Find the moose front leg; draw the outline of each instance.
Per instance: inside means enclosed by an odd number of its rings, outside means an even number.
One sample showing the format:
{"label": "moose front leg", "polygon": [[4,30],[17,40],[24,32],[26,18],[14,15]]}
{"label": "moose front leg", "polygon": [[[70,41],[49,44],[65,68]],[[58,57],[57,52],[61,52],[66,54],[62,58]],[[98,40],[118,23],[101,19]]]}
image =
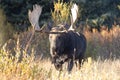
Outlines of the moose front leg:
{"label": "moose front leg", "polygon": [[73,67],[74,63],[73,64],[73,59],[69,59],[68,61],[68,65],[67,69],[69,73],[70,73]]}

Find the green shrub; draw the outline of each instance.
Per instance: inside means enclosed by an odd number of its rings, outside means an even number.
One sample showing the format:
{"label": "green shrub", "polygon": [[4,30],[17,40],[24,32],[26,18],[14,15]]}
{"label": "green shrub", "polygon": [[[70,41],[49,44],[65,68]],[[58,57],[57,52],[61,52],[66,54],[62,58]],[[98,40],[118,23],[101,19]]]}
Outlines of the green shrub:
{"label": "green shrub", "polygon": [[55,24],[56,25],[61,23],[65,24],[66,23],[70,23],[70,4],[68,3],[63,3],[63,1],[58,0],[58,2],[54,2],[54,11],[52,11],[52,18]]}

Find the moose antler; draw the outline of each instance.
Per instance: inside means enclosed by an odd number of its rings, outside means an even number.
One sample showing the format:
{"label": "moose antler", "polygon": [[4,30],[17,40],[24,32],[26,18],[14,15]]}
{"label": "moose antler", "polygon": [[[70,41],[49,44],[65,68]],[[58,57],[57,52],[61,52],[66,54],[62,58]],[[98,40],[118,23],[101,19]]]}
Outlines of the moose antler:
{"label": "moose antler", "polygon": [[28,15],[29,20],[33,28],[33,33],[34,31],[38,32],[42,32],[50,34],[54,34],[63,33],[61,32],[52,32],[48,30],[43,30],[43,29],[45,26],[41,28],[39,26],[39,21],[38,23],[39,19],[40,16],[42,11],[42,7],[41,6],[36,4],[37,5],[33,5],[33,10],[31,10],[33,11],[29,10]]}
{"label": "moose antler", "polygon": [[36,4],[36,5],[33,6],[33,11],[29,10],[28,14],[29,20],[33,28],[34,29],[39,31],[40,30],[39,23],[38,24],[39,18],[40,16],[42,11],[42,7]]}
{"label": "moose antler", "polygon": [[78,6],[75,4],[74,4],[71,9],[71,15],[72,13],[71,21],[71,25],[69,29],[67,30],[74,30],[73,27],[73,25],[77,18],[78,10]]}
{"label": "moose antler", "polygon": [[[42,29],[45,27],[40,28],[39,26],[39,22],[37,21],[39,21],[39,17],[40,17],[42,11],[42,7],[41,6],[36,4],[36,5],[33,6],[33,10],[31,11],[30,9],[28,13],[29,20],[33,28],[33,30],[37,31],[38,32],[44,32],[50,34],[55,34],[62,33],[65,31],[59,31],[55,32],[44,30]],[[73,25],[76,19],[77,19],[78,7],[76,4],[74,4],[71,9],[71,15],[72,13],[71,21],[71,25],[69,29],[67,30],[74,30],[73,27]]]}
{"label": "moose antler", "polygon": [[33,28],[31,36],[27,43],[25,48],[25,52],[27,52],[29,46],[32,39],[33,39],[34,33],[36,30],[39,31],[41,31],[41,29],[40,29],[38,21],[39,21],[39,16],[40,16],[42,11],[42,7],[38,5],[34,5],[33,7],[33,11],[29,10],[28,13],[28,17],[31,24]]}

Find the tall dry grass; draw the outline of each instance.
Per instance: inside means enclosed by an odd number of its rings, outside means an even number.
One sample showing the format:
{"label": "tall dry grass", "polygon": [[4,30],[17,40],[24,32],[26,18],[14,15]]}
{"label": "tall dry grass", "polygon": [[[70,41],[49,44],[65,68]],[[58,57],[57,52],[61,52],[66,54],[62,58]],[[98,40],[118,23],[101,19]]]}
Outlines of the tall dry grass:
{"label": "tall dry grass", "polygon": [[93,32],[92,32],[85,30],[84,33],[87,39],[88,43],[87,52],[86,51],[86,56],[91,56],[95,58],[101,57],[103,59],[109,58],[113,59],[115,58],[119,58],[120,54],[120,42],[119,44],[120,40],[120,34],[119,36],[120,31],[120,27],[119,29],[120,26],[113,26],[113,27],[109,32],[106,28],[105,30],[103,29],[102,28],[101,32],[99,32],[95,29],[93,29]]}
{"label": "tall dry grass", "polygon": [[[29,51],[27,52],[25,52],[24,48],[28,41],[31,34],[31,31],[25,32],[20,34],[18,39],[14,41],[11,40],[6,43],[0,51],[0,80],[120,80],[120,57],[119,59],[120,52],[119,54],[120,47],[119,40],[120,42],[120,38],[119,31],[120,33],[120,28],[116,27],[115,27],[109,31],[103,30],[100,32],[95,31],[97,30],[93,30],[93,32],[90,32],[86,30],[85,29],[84,33],[87,39],[87,45],[86,56],[86,60],[80,70],[77,69],[75,65],[71,73],[72,74],[68,74],[66,67],[67,63],[66,62],[63,66],[63,70],[62,72],[56,71],[54,67],[51,63],[49,53],[49,47],[45,47],[48,46],[49,46],[48,37],[48,36],[49,35],[36,33],[29,47]],[[46,59],[42,56],[38,57],[37,56],[41,55],[42,53],[45,57],[47,55]],[[10,55],[13,53],[14,53],[14,55]],[[12,44],[12,48],[10,47]],[[13,50],[15,51],[10,51]],[[39,44],[39,48],[38,46]],[[22,53],[22,57],[21,55]]]}
{"label": "tall dry grass", "polygon": [[5,55],[2,59],[0,56],[0,80],[120,80],[120,61],[119,59],[113,60],[108,60],[102,61],[99,59],[95,61],[91,59],[93,58],[88,58],[88,60],[84,62],[84,63],[80,70],[79,70],[74,66],[73,70],[72,70],[71,74],[67,74],[69,73],[66,71],[66,64],[63,66],[64,68],[62,72],[56,71],[54,67],[51,63],[49,59],[43,60],[39,60],[35,61],[33,60],[34,58],[33,56],[25,57],[23,58],[25,59],[20,62],[15,62],[18,60],[14,59],[14,60],[9,58],[6,56]]}

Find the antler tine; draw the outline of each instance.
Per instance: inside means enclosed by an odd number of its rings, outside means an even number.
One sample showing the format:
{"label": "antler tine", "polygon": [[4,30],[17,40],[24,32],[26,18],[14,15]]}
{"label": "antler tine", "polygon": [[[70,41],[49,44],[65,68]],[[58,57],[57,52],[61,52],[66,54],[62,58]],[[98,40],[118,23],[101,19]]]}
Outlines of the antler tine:
{"label": "antler tine", "polygon": [[39,21],[39,17],[40,17],[42,11],[42,7],[36,4],[36,5],[33,6],[33,11],[29,10],[28,14],[29,20],[31,24],[35,30],[40,30],[39,26],[39,22],[37,21]]}
{"label": "antler tine", "polygon": [[71,25],[69,29],[70,30],[74,30],[73,27],[73,25],[77,18],[78,10],[78,6],[75,4],[74,4],[71,9],[71,15],[72,13],[71,21]]}

